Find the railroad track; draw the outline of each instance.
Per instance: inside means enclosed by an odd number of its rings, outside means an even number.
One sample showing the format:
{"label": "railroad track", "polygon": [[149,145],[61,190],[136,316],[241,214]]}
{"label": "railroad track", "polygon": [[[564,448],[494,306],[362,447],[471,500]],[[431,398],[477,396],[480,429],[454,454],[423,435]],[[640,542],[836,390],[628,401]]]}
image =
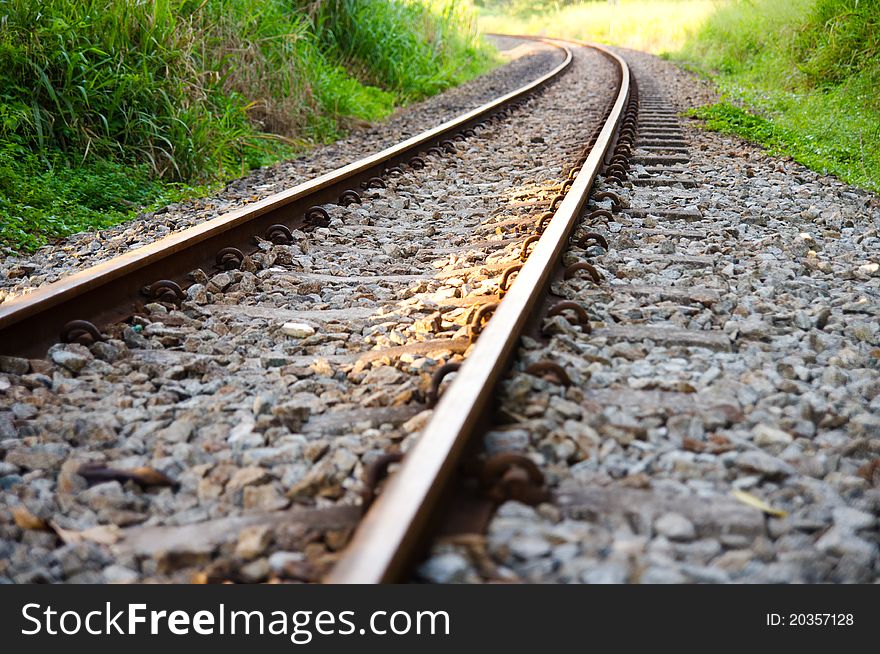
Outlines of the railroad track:
{"label": "railroad track", "polygon": [[[462,359],[500,297],[499,282],[512,282],[511,264],[536,255],[559,228],[551,216],[577,213],[602,154],[590,154],[591,140],[607,150],[613,128],[602,128],[608,115],[618,117],[622,99],[607,96],[622,63],[607,52],[553,44],[562,59],[555,69],[526,86],[403,143],[300,186],[43,287],[0,306],[0,331],[4,370],[19,372],[5,428],[23,439],[4,441],[4,460],[18,505],[8,529],[49,549],[58,542],[95,545],[95,559],[123,561],[122,578],[187,579],[198,565],[204,579],[321,578],[360,518],[360,478],[410,446],[431,402],[430,378],[435,369]],[[27,488],[28,476],[49,480],[49,494]],[[16,575],[17,580],[50,580],[45,568]],[[273,560],[253,554],[259,547],[279,550]],[[518,282],[509,287],[505,305],[516,301]],[[527,281],[534,264],[516,277]],[[81,575],[97,574],[84,564]]]}
{"label": "railroad track", "polygon": [[[330,576],[331,581],[376,583],[405,579],[417,559],[416,579],[437,582],[643,583],[810,582],[876,582],[880,547],[877,445],[868,439],[878,428],[878,363],[880,288],[871,243],[877,242],[877,221],[848,220],[849,232],[823,231],[834,251],[821,257],[810,205],[799,219],[766,217],[728,190],[758,176],[752,166],[723,174],[726,151],[711,157],[692,153],[693,138],[642,55],[634,75],[643,82],[641,95],[633,88],[615,152],[600,166],[601,182],[592,191],[594,206],[578,221],[577,194],[553,216],[558,228],[518,273],[535,285],[513,286],[434,411],[431,420],[358,529],[347,553]],[[828,287],[833,284],[839,294],[829,307]],[[756,194],[772,198],[757,179]]]}
{"label": "railroad track", "polygon": [[[555,70],[521,90],[358,163],[40,290],[0,311],[3,350],[10,409],[0,415],[5,500],[16,509],[1,527],[8,556],[4,574],[16,581],[317,581],[371,583],[407,580],[568,582],[868,580],[877,560],[872,431],[876,376],[865,362],[877,289],[869,266],[828,314],[803,308],[782,319],[790,296],[822,300],[835,266],[816,257],[772,280],[784,299],[768,297],[765,242],[796,235],[802,226],[763,225],[726,198],[739,177],[720,173],[726,158],[698,153],[650,64],[636,54],[635,77],[621,56],[598,48],[553,41],[562,54]],[[858,401],[844,407],[833,389],[805,390],[808,379],[852,374]],[[855,336],[863,340],[845,364],[819,350],[844,346]],[[792,358],[791,323],[812,354]],[[870,234],[857,241],[865,253],[873,244]],[[52,345],[61,331],[74,343]]]}
{"label": "railroad track", "polygon": [[[408,452],[402,464],[362,521],[346,554],[329,577],[333,583],[379,583],[400,580],[428,533],[438,528],[437,506],[448,492],[449,480],[457,474],[463,453],[480,425],[484,425],[496,388],[529,321],[542,307],[554,272],[590,194],[595,177],[603,170],[610,175],[622,169],[615,158],[628,151],[632,136],[620,136],[627,141],[616,144],[618,126],[631,130],[634,119],[625,117],[625,111],[635,112],[637,98],[630,99],[631,79],[625,60],[602,49],[617,65],[617,84],[603,122],[598,126],[584,148],[569,177],[568,192],[553,200],[549,211],[538,216],[537,233],[523,242],[523,264],[515,264],[516,281],[506,290],[502,302],[485,305],[474,317],[471,330],[479,329],[479,336],[463,364],[453,364],[458,376],[442,396],[414,447]],[[533,479],[521,479],[538,471],[523,458],[502,457],[483,463],[483,477],[490,474],[492,486],[481,491],[501,494],[496,500],[514,499],[518,492],[530,492],[528,488],[510,493],[504,486],[532,485]],[[591,275],[598,275],[592,265],[584,261],[562,272],[567,276],[582,270]],[[449,367],[435,375],[434,386],[439,387],[441,376]],[[560,305],[551,308],[551,313],[561,313],[567,307]],[[588,234],[597,244],[604,239],[600,234]],[[484,327],[480,319],[491,312],[491,320]],[[453,508],[454,520],[462,516]],[[607,213],[601,208],[590,215]],[[482,506],[472,509],[480,515]],[[535,244],[528,253],[529,241]]]}
{"label": "railroad track", "polygon": [[240,269],[243,259],[254,251],[254,238],[278,244],[292,243],[291,230],[327,226],[331,218],[324,204],[348,205],[359,202],[365,190],[386,186],[388,177],[425,166],[425,156],[441,156],[455,151],[455,143],[473,135],[488,122],[503,119],[528,99],[541,92],[571,66],[571,55],[566,49],[566,56],[556,68],[523,87],[501,96],[475,109],[386,149],[290,189],[226,214],[219,218],[174,234],[148,246],[74,274],[0,305],[0,354],[42,356],[53,343],[73,341],[87,330],[92,338],[96,338],[100,327],[128,319],[150,299],[180,301],[193,269]]}

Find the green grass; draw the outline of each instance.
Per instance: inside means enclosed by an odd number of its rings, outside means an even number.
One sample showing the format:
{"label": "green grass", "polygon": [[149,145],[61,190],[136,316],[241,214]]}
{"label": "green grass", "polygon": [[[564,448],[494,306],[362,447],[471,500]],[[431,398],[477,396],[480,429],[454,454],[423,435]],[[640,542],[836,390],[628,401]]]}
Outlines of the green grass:
{"label": "green grass", "polygon": [[0,239],[25,251],[36,249],[49,239],[78,231],[104,229],[125,220],[140,211],[153,209],[184,198],[202,195],[214,189],[214,185],[193,186],[154,179],[147,164],[124,164],[107,159],[98,159],[81,166],[70,166],[59,153],[48,163],[26,149],[7,145],[0,153],[0,217]]}
{"label": "green grass", "polygon": [[452,0],[69,0],[0,0],[0,249],[29,251],[51,239],[84,229],[102,228],[123,221],[147,205],[203,193],[208,186],[338,137],[353,125],[385,117],[399,104],[426,97],[484,71],[495,62],[492,53],[480,42],[471,16]]}
{"label": "green grass", "polygon": [[737,134],[793,158],[816,171],[834,174],[844,181],[880,192],[880,3],[851,0],[733,0],[714,13],[700,31],[673,58],[714,79],[723,94],[722,103],[696,111],[710,129]]}
{"label": "green grass", "polygon": [[847,153],[826,143],[820,143],[799,131],[785,128],[774,122],[728,102],[721,102],[689,110],[688,114],[704,121],[705,127],[713,131],[737,135],[761,145],[773,154],[790,156],[797,161],[815,170],[828,171],[847,157]]}
{"label": "green grass", "polygon": [[317,22],[319,37],[335,52],[340,53],[344,60],[358,65],[364,79],[379,86],[393,90],[400,100],[414,100],[429,96],[469,79],[486,70],[488,58],[485,47],[477,37],[475,18],[462,3],[446,0],[433,0],[397,2],[380,2],[381,11],[377,11],[377,2],[353,2],[349,0],[324,0]]}
{"label": "green grass", "polygon": [[669,52],[681,48],[689,37],[718,5],[718,0],[620,0],[613,5],[605,1],[581,2],[570,2],[555,0],[478,0],[480,29],[491,32],[551,35],[617,45],[655,53]]}

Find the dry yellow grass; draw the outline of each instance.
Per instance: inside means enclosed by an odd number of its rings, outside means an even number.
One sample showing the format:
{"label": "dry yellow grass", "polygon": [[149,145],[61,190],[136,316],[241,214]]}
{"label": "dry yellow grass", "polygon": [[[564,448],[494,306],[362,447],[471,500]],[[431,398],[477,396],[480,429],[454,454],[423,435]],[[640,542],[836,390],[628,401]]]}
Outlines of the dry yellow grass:
{"label": "dry yellow grass", "polygon": [[711,13],[722,4],[724,0],[618,0],[614,2],[590,2],[569,6],[543,13],[502,13],[496,5],[480,9],[479,27],[485,32],[514,33],[566,37],[616,45],[656,53],[671,52],[680,49],[690,34],[702,25]]}

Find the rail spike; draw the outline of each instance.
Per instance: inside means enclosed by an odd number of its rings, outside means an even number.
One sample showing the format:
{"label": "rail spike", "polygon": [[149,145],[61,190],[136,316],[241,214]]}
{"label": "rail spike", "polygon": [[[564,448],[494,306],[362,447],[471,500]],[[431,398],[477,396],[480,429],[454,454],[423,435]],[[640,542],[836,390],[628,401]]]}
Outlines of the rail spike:
{"label": "rail spike", "polygon": [[517,453],[506,452],[492,456],[484,462],[480,477],[482,485],[488,497],[498,504],[511,500],[534,506],[550,500],[550,493],[544,486],[544,476],[533,461],[524,455]]}
{"label": "rail spike", "polygon": [[580,248],[585,249],[589,247],[593,244],[597,244],[607,251],[609,248],[608,240],[601,234],[597,232],[587,232],[577,240],[576,246]]}
{"label": "rail spike", "polygon": [[616,211],[619,211],[623,206],[620,196],[613,192],[609,191],[597,191],[592,194],[592,198],[597,201],[607,200],[611,200],[612,204],[612,208]]}
{"label": "rail spike", "polygon": [[361,183],[361,187],[365,190],[369,190],[371,188],[386,188],[386,184],[383,178],[378,176],[374,176]]}
{"label": "rail spike", "polygon": [[364,468],[364,483],[361,495],[362,502],[361,507],[365,512],[375,500],[380,483],[388,476],[390,466],[394,464],[399,463],[403,460],[403,453],[399,452],[389,452],[382,455]]}
{"label": "rail spike", "polygon": [[428,393],[426,398],[428,406],[432,408],[436,405],[439,400],[440,394],[440,387],[446,376],[459,370],[462,364],[459,362],[448,362],[440,367],[433,373]]}
{"label": "rail spike", "polygon": [[169,304],[179,305],[186,296],[179,285],[175,281],[164,279],[156,282],[149,286],[146,290],[148,295],[152,300]]}
{"label": "rail spike", "polygon": [[550,221],[553,217],[553,212],[545,212],[540,215],[535,224],[535,229],[538,234],[543,233]]}
{"label": "rail spike", "polygon": [[276,245],[288,245],[294,242],[293,234],[287,226],[282,224],[275,224],[266,229],[265,235],[265,239]]}
{"label": "rail spike", "polygon": [[232,270],[240,268],[245,259],[245,255],[240,249],[233,247],[227,247],[220,250],[215,257],[216,267],[222,270]]}
{"label": "rail spike", "polygon": [[468,336],[471,343],[474,343],[481,332],[483,328],[483,323],[486,322],[499,305],[499,302],[495,302],[485,304],[475,313],[468,329]]}
{"label": "rail spike", "polygon": [[508,267],[503,271],[499,284],[499,295],[502,297],[508,292],[512,283],[510,279],[513,274],[519,272],[522,268],[523,264],[515,264]]}
{"label": "rail spike", "polygon": [[557,384],[564,386],[571,386],[572,382],[566,371],[557,363],[550,361],[542,361],[531,364],[523,371],[532,376],[544,378],[552,377]]}
{"label": "rail spike", "polygon": [[104,340],[104,337],[93,323],[85,320],[74,320],[65,324],[60,333],[60,340],[64,343],[69,343],[82,342],[87,336],[92,343]]}
{"label": "rail spike", "polygon": [[561,315],[566,311],[573,311],[577,318],[578,323],[581,327],[583,332],[587,333],[591,333],[592,329],[587,311],[581,305],[569,300],[563,300],[553,305],[547,312],[547,317],[551,317]]}
{"label": "rail spike", "polygon": [[585,262],[578,262],[567,267],[564,272],[564,279],[567,280],[571,279],[578,271],[583,270],[587,271],[594,283],[598,285],[602,280],[602,276],[593,265]]}
{"label": "rail spike", "polygon": [[523,241],[520,254],[520,260],[524,262],[528,259],[530,247],[531,246],[536,243],[540,240],[540,235],[536,234],[529,237]]}
{"label": "rail spike", "polygon": [[304,219],[308,225],[316,227],[329,227],[331,220],[329,213],[321,206],[312,206],[305,212]]}

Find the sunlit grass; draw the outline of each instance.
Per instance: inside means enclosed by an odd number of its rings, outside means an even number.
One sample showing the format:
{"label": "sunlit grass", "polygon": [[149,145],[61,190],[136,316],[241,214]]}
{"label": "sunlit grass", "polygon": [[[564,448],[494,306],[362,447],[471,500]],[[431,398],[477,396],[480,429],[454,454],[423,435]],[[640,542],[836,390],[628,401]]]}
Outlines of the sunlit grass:
{"label": "sunlit grass", "polygon": [[673,58],[712,78],[724,95],[723,103],[698,111],[710,128],[743,136],[793,158],[818,172],[835,174],[843,180],[872,190],[880,190],[880,67],[880,3],[851,0],[734,0],[715,13],[698,33]]}
{"label": "sunlit grass", "polygon": [[602,1],[571,5],[539,12],[531,10],[528,2],[514,3],[486,0],[484,7],[480,8],[479,23],[481,29],[488,32],[558,36],[616,45],[657,53],[673,51],[682,47],[687,39],[719,5],[719,0],[620,0],[614,3]]}

